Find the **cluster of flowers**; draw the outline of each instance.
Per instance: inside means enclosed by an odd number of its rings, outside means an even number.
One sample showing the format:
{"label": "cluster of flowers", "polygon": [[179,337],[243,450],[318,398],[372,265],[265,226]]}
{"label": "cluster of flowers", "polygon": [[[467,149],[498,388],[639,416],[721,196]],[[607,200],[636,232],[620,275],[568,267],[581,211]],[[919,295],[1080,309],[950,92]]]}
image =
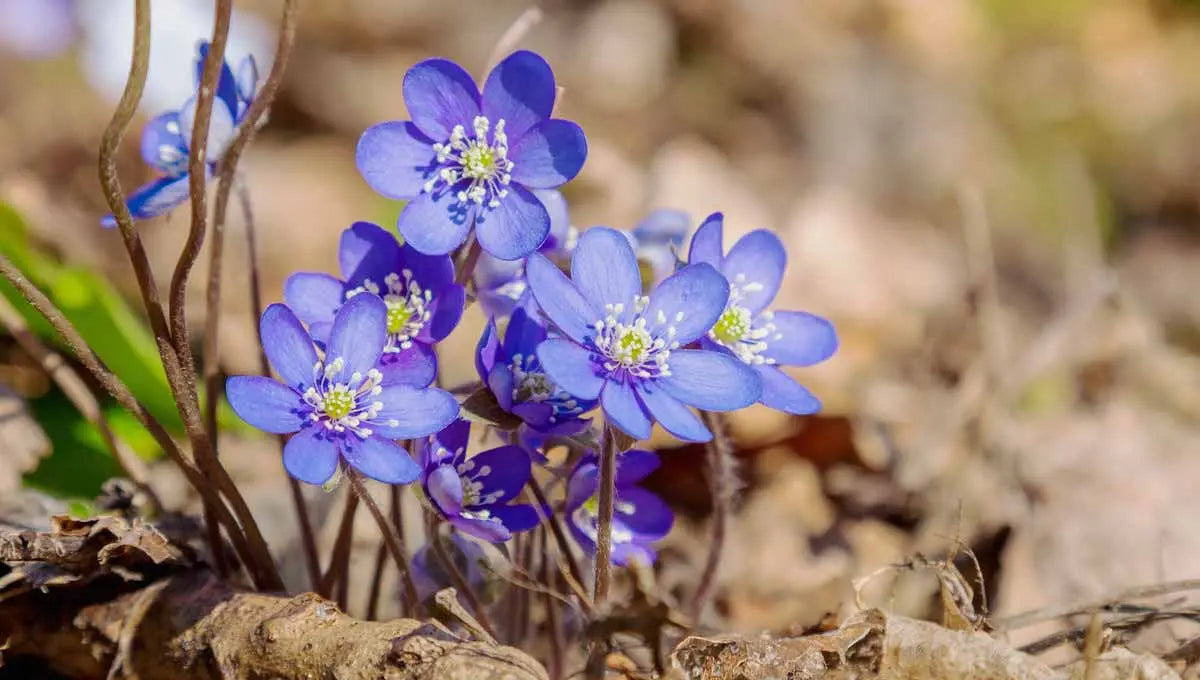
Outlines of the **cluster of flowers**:
{"label": "cluster of flowers", "polygon": [[[729,411],[759,403],[797,415],[815,412],[820,402],[779,367],[811,365],[832,356],[838,341],[829,321],[805,312],[769,310],[783,277],[786,258],[780,239],[766,229],[752,232],[725,251],[720,213],[700,225],[680,261],[689,219],[679,211],[656,211],[631,233],[598,226],[579,233],[571,226],[560,187],[582,169],[588,147],[579,125],[552,117],[557,88],[549,64],[530,51],[510,54],[488,76],[481,91],[466,71],[447,60],[433,59],[416,64],[403,79],[403,94],[412,120],[381,123],[367,130],[357,145],[357,165],[367,184],[384,196],[408,201],[397,222],[402,242],[377,225],[359,221],[343,232],[338,255],[340,274],[296,273],[285,283],[285,304],[270,305],[261,319],[261,342],[279,378],[233,376],[227,383],[228,402],[245,421],[264,431],[289,435],[282,461],[290,475],[309,484],[326,484],[342,465],[388,485],[419,482],[422,499],[463,534],[498,543],[537,525],[550,513],[560,512],[581,548],[594,554],[598,522],[598,458],[580,444],[598,406],[608,424],[635,439],[648,439],[654,422],[679,439],[703,443],[713,436],[692,410]],[[468,456],[469,425],[455,396],[435,385],[439,365],[435,346],[455,329],[471,296],[490,318],[474,355],[481,391],[518,426],[500,433],[505,445]],[[652,544],[668,533],[674,516],[662,500],[637,485],[660,464],[655,453],[636,449],[619,454],[611,557],[616,564],[655,559]],[[169,175],[129,202],[137,218],[162,210],[186,153],[187,105],[181,111],[151,121],[143,138],[148,160]],[[219,94],[231,127],[253,94],[253,77],[222,77]],[[564,498],[555,508],[519,502],[536,466],[545,467]],[[577,455],[569,470],[552,470],[543,451],[557,442],[570,442]],[[454,253],[477,247],[483,252],[473,270],[455,272]]]}

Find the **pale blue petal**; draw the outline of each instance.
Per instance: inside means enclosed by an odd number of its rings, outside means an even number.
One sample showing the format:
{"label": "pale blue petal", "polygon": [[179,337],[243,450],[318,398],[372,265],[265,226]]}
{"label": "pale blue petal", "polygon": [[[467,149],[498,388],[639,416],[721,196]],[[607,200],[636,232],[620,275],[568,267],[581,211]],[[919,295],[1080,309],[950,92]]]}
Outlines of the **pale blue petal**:
{"label": "pale blue petal", "polygon": [[143,160],[149,165],[167,174],[177,174],[180,167],[186,168],[187,143],[182,135],[177,112],[169,112],[151,119],[142,130],[141,143],[141,152]]}
{"label": "pale blue petal", "polygon": [[600,402],[606,418],[613,425],[635,439],[640,440],[650,438],[652,422],[637,399],[633,387],[621,381],[607,381],[601,394]]}
{"label": "pale blue petal", "polygon": [[389,352],[382,355],[379,368],[383,376],[382,385],[403,384],[415,387],[425,387],[431,384],[436,377],[437,365],[437,355],[429,345],[415,341],[410,348],[396,352]]}
{"label": "pale blue petal", "polygon": [[444,188],[432,193],[424,193],[405,205],[397,221],[397,228],[407,243],[420,252],[429,255],[446,255],[464,242],[471,227],[473,209],[461,205],[457,198],[457,188]]}
{"label": "pale blue petal", "polygon": [[443,390],[435,388],[418,388],[402,384],[391,384],[383,387],[383,391],[373,398],[384,406],[370,426],[376,434],[391,439],[409,439],[426,436],[442,430],[456,419],[459,412],[459,406],[453,395]]}
{"label": "pale blue petal", "polygon": [[425,480],[425,485],[431,499],[439,511],[445,516],[450,517],[459,515],[463,509],[463,488],[460,477],[452,465],[438,465],[429,472]]}
{"label": "pale blue petal", "polygon": [[340,236],[338,253],[339,267],[343,277],[350,287],[362,286],[364,279],[371,279],[376,285],[383,286],[383,280],[388,274],[399,273],[401,258],[401,247],[394,235],[378,225],[360,220],[344,230]]}
{"label": "pale blue petal", "polygon": [[476,210],[476,234],[484,251],[501,260],[517,260],[535,251],[544,241],[550,230],[550,219],[545,207],[534,195],[520,185],[509,186],[508,195],[499,199],[499,205],[495,208]]}
{"label": "pale blue petal", "polygon": [[601,315],[570,280],[551,262],[541,254],[535,253],[529,256],[526,265],[526,279],[535,299],[543,312],[559,330],[574,341],[581,343],[593,334],[592,324],[601,319]]}
{"label": "pale blue petal", "polygon": [[594,227],[583,233],[571,258],[571,277],[576,286],[588,299],[595,309],[605,309],[607,305],[623,304],[627,309],[632,308],[634,298],[641,295],[642,289],[640,272],[636,256],[625,237],[618,231],[604,227]]}
{"label": "pale blue petal", "polygon": [[278,434],[292,433],[300,429],[308,422],[307,416],[311,409],[302,399],[297,391],[270,378],[259,376],[233,376],[226,381],[226,396],[234,412],[247,423],[263,431]]}
{"label": "pale blue petal", "polygon": [[705,442],[712,440],[712,434],[690,410],[651,381],[644,381],[638,385],[636,389],[639,397],[653,419],[672,435],[684,441]]}
{"label": "pale blue petal", "polygon": [[314,375],[313,371],[318,359],[311,339],[293,312],[284,305],[276,303],[269,306],[264,312],[260,321],[260,341],[271,365],[287,385],[301,391],[312,383]]}
{"label": "pale blue petal", "polygon": [[322,426],[315,426],[304,429],[287,441],[283,453],[283,464],[289,475],[300,481],[315,485],[322,485],[332,477],[337,468],[338,460],[337,448],[329,431]]}
{"label": "pale blue petal", "polygon": [[667,393],[683,403],[705,410],[714,411],[728,411],[745,407],[756,402],[761,394],[761,382],[757,373],[741,361],[727,354],[702,350],[678,350],[671,353],[669,361],[670,375],[655,380]]}
{"label": "pale blue petal", "polygon": [[284,285],[284,300],[300,320],[307,324],[319,322],[331,322],[344,300],[345,287],[341,281],[326,273],[299,272],[289,276]]}
{"label": "pale blue petal", "polygon": [[674,339],[681,344],[687,344],[708,332],[713,326],[724,310],[729,294],[729,285],[721,274],[708,264],[689,264],[667,278],[650,293],[650,300],[645,312],[646,319],[661,330],[669,326],[675,329]]}
{"label": "pale blue petal", "polygon": [[335,318],[329,339],[326,365],[340,359],[345,363],[337,377],[338,381],[347,381],[355,372],[364,376],[378,363],[387,339],[387,309],[381,298],[370,294],[360,294],[352,297],[340,308]]}
{"label": "pale blue petal", "polygon": [[510,148],[508,156],[513,163],[512,181],[533,188],[555,188],[574,178],[582,168],[587,154],[587,143],[582,129],[573,122],[557,119],[551,119],[542,122],[533,128]]}
{"label": "pale blue petal", "polygon": [[556,385],[579,399],[592,400],[599,397],[606,381],[600,372],[602,367],[597,364],[595,356],[585,348],[566,339],[550,338],[538,345],[537,355],[543,369]]}
{"label": "pale blue petal", "polygon": [[362,439],[356,436],[348,435],[341,439],[340,447],[342,456],[346,462],[369,478],[388,484],[406,484],[418,479],[421,471],[419,467],[412,459],[405,448],[394,442],[378,436],[372,436]]}
{"label": "pale blue petal", "polygon": [[774,327],[774,332],[763,340],[769,344],[763,354],[782,365],[807,366],[826,360],[836,352],[838,345],[838,338],[833,324],[824,318],[810,313],[797,311],[776,311],[770,320]]}
{"label": "pale blue petal", "polygon": [[821,410],[821,401],[801,384],[777,367],[768,365],[758,365],[754,367],[762,382],[762,394],[759,401],[770,408],[797,415],[809,415]]}
{"label": "pale blue petal", "polygon": [[774,233],[760,229],[750,233],[740,239],[724,258],[721,270],[731,284],[738,289],[740,296],[736,303],[754,313],[761,311],[773,300],[779,288],[786,265],[786,253],[782,243]]}
{"label": "pale blue petal", "polygon": [[723,259],[723,213],[717,212],[709,216],[701,225],[693,236],[688,255],[688,263],[707,263],[719,269]]}
{"label": "pale blue petal", "polygon": [[436,58],[419,62],[408,71],[403,80],[403,97],[414,124],[428,137],[436,141],[448,141],[455,126],[462,125],[467,131],[471,131],[474,118],[480,113],[478,89],[472,77],[458,65],[446,59]]}
{"label": "pale blue petal", "polygon": [[367,184],[378,193],[392,199],[411,199],[421,194],[427,181],[435,177],[438,167],[435,153],[432,148],[434,141],[425,136],[413,123],[406,121],[391,121],[371,126],[361,135],[356,148],[356,165]]}

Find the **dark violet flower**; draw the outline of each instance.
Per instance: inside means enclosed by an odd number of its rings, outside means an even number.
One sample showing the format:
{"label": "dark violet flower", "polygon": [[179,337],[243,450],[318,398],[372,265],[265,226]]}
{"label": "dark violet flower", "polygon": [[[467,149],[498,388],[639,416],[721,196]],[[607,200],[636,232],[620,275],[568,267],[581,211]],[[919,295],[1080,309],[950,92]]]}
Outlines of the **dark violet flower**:
{"label": "dark violet flower", "polygon": [[579,399],[557,386],[543,369],[536,353],[537,346],[547,337],[547,330],[524,309],[518,308],[512,313],[501,342],[495,319],[490,320],[476,349],[476,367],[481,379],[490,389],[503,409],[516,415],[530,427],[544,434],[565,435],[575,434],[590,422],[579,417],[591,409],[597,404],[594,400]]}
{"label": "dark violet flower", "polygon": [[493,68],[480,92],[470,75],[458,65],[445,59],[427,59],[410,69],[403,80],[403,95],[412,120],[386,122],[366,129],[357,146],[357,166],[369,186],[386,197],[409,200],[398,218],[398,229],[408,243],[424,254],[447,254],[465,241],[472,226],[484,251],[498,258],[511,261],[526,256],[541,245],[550,231],[550,217],[530,189],[553,189],[572,179],[581,169],[587,153],[585,135],[576,123],[550,118],[556,95],[555,77],[545,59],[530,51],[517,51]]}
{"label": "dark violet flower", "polygon": [[[473,277],[476,285],[477,297],[485,314],[491,317],[507,318],[517,306],[531,307],[524,272],[524,260],[502,260],[483,252],[478,262]],[[534,195],[545,205],[550,218],[550,233],[537,251],[556,261],[565,261],[576,242],[579,233],[570,224],[566,200],[560,192],[556,190],[533,190]]]}
{"label": "dark violet flower", "polygon": [[599,399],[607,420],[637,440],[649,437],[653,420],[659,422],[671,434],[688,441],[708,441],[712,435],[686,405],[712,411],[734,410],[754,403],[762,392],[756,372],[727,354],[699,349],[679,349],[703,336],[723,313],[730,289],[721,274],[708,264],[689,265],[679,270],[643,296],[638,261],[627,239],[615,230],[598,226],[583,233],[573,254],[570,280],[545,257],[535,253],[527,260],[527,279],[538,306],[564,337],[546,339],[536,350],[542,367],[556,384],[581,400]]}
{"label": "dark violet flower", "polygon": [[284,300],[309,327],[313,337],[323,342],[328,338],[335,315],[346,301],[365,293],[382,298],[387,305],[387,336],[381,364],[385,384],[401,382],[421,387],[429,385],[436,376],[436,356],[431,345],[447,337],[460,320],[465,302],[465,289],[454,282],[454,267],[450,256],[425,256],[408,245],[400,245],[394,236],[375,224],[359,221],[343,232],[338,250],[342,280],[327,274],[303,272],[294,274],[285,282]]}
{"label": "dark violet flower", "polygon": [[[188,169],[190,144],[197,98],[193,96],[178,110],[160,115],[148,122],[142,132],[141,151],[144,162],[162,173],[161,177],[133,192],[127,199],[127,205],[134,220],[145,219],[161,215],[183,203],[189,196]],[[222,64],[212,111],[206,145],[206,179],[214,170],[217,163],[231,141],[253,98],[257,87],[258,73],[253,56],[247,56],[239,66],[236,78],[226,62]],[[208,52],[208,43],[201,42],[196,60],[196,81],[198,89],[204,61]],[[112,214],[101,219],[102,226],[109,228],[117,226]]]}
{"label": "dark violet flower", "polygon": [[786,264],[786,252],[778,237],[768,230],[756,230],[744,236],[723,256],[723,216],[716,212],[704,222],[693,237],[688,258],[690,263],[706,263],[718,268],[728,281],[730,294],[726,307],[718,320],[702,340],[702,346],[735,356],[758,373],[762,383],[761,403],[779,410],[796,414],[814,413],[820,409],[820,401],[808,390],[777,367],[782,365],[807,366],[826,360],[834,354],[839,344],[833,325],[826,319],[806,312],[766,310],[779,290]]}
{"label": "dark violet flower", "polygon": [[423,437],[451,423],[457,416],[459,407],[453,396],[443,390],[398,384],[384,386],[377,366],[386,341],[387,308],[379,298],[371,295],[356,296],[342,306],[334,319],[324,358],[319,358],[313,341],[294,314],[283,304],[270,305],[261,318],[261,345],[282,381],[260,376],[234,376],[227,380],[226,393],[231,406],[242,419],[261,430],[278,434],[295,433],[284,447],[283,464],[292,477],[311,484],[324,484],[335,473],[340,458],[366,476],[385,483],[404,484],[418,478],[421,469],[395,440]]}
{"label": "dark violet flower", "polygon": [[[635,560],[648,565],[654,562],[656,553],[651,544],[666,536],[672,527],[674,518],[672,511],[658,496],[636,485],[659,466],[659,456],[649,451],[634,449],[621,453],[617,460],[614,505],[611,539],[611,562],[618,565],[628,565]],[[595,555],[599,516],[599,476],[598,459],[594,453],[590,452],[582,457],[568,479],[565,512],[569,529],[576,542],[590,555]]]}
{"label": "dark violet flower", "polygon": [[649,280],[655,284],[662,281],[676,270],[679,263],[677,253],[681,246],[690,225],[690,219],[686,213],[672,209],[659,209],[653,211],[629,232],[623,232],[629,239],[638,257],[649,269]]}
{"label": "dark violet flower", "polygon": [[539,515],[533,506],[507,503],[519,495],[531,475],[530,457],[524,449],[510,445],[487,450],[470,457],[466,455],[470,425],[466,420],[458,420],[420,444],[422,485],[430,505],[460,531],[490,542],[504,542],[514,533],[531,529],[539,523]]}

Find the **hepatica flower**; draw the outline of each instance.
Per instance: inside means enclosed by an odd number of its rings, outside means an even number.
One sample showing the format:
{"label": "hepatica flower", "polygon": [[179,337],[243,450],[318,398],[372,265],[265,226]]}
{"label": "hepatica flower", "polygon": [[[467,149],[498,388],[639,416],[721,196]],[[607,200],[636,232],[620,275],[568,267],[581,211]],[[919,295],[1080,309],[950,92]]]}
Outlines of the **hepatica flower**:
{"label": "hepatica flower", "polygon": [[464,242],[473,225],[483,250],[499,259],[516,260],[534,251],[546,239],[551,223],[546,209],[530,190],[555,188],[573,178],[583,166],[587,149],[583,131],[573,122],[550,118],[556,95],[555,79],[547,62],[533,52],[515,51],[489,73],[481,93],[468,72],[444,58],[421,61],[406,73],[402,93],[412,120],[386,122],[366,129],[357,146],[356,164],[367,183],[383,196],[410,201],[399,215],[398,228],[407,243],[425,254],[447,254]]}
{"label": "hepatica flower", "polygon": [[295,433],[284,446],[283,465],[294,478],[312,484],[323,484],[336,472],[339,458],[368,477],[387,483],[402,484],[416,480],[421,470],[404,449],[392,440],[424,437],[455,420],[459,407],[453,396],[443,390],[398,384],[386,386],[377,366],[387,340],[387,307],[377,296],[356,296],[340,308],[333,322],[324,358],[318,356],[313,340],[286,305],[272,304],[261,318],[261,343],[281,381],[259,376],[235,376],[228,379],[226,389],[230,405],[243,420],[264,431],[281,434]]}
{"label": "hepatica flower", "polygon": [[[526,305],[529,301],[528,288],[525,277],[525,265],[523,260],[502,260],[485,253],[480,256],[473,276],[476,287],[477,298],[486,315],[499,318],[507,318],[516,307]],[[556,261],[567,259],[577,240],[579,234],[570,223],[567,204],[561,192],[554,190],[537,190],[533,192],[546,208],[550,218],[550,232],[537,251]]]}
{"label": "hepatica flower", "polygon": [[566,435],[573,434],[586,427],[588,421],[579,417],[596,406],[595,400],[579,399],[561,388],[551,379],[542,366],[536,352],[537,348],[547,337],[547,330],[522,308],[514,310],[502,342],[494,319],[490,320],[476,349],[476,367],[481,379],[493,393],[503,409],[520,417],[529,427],[546,434]]}
{"label": "hepatica flower", "polygon": [[554,383],[581,400],[598,399],[608,421],[636,439],[648,438],[654,420],[679,439],[708,442],[712,435],[685,405],[713,411],[734,410],[754,403],[761,394],[760,379],[750,367],[725,353],[683,347],[703,336],[723,313],[730,288],[719,272],[707,263],[685,266],[643,296],[638,261],[627,239],[615,230],[599,227],[584,232],[572,256],[570,280],[545,257],[535,253],[527,260],[527,276],[533,295],[545,315],[565,337],[546,339],[536,349],[540,364]]}
{"label": "hepatica flower", "polygon": [[647,279],[652,283],[660,282],[676,270],[678,262],[677,250],[681,247],[689,227],[690,220],[687,214],[681,211],[672,209],[659,209],[653,211],[629,232],[623,232],[629,239],[639,259],[649,270]]}
{"label": "hepatica flower", "polygon": [[530,456],[518,446],[502,446],[467,457],[466,452],[470,427],[467,421],[459,420],[421,444],[421,478],[426,497],[436,511],[462,532],[492,542],[507,541],[513,533],[531,529],[539,523],[537,511],[530,505],[509,503],[523,489],[531,474]]}
{"label": "hepatica flower", "polygon": [[342,233],[339,249],[339,261],[342,279],[321,273],[300,272],[289,277],[284,286],[284,300],[309,327],[314,338],[323,342],[328,339],[336,312],[350,299],[365,294],[383,299],[387,308],[387,335],[380,367],[386,383],[401,382],[421,387],[429,385],[436,375],[436,356],[431,345],[447,337],[460,320],[465,302],[465,290],[454,282],[454,267],[450,257],[423,255],[408,245],[400,245],[393,235],[373,223],[357,222]]}
{"label": "hepatica flower", "polygon": [[730,293],[727,305],[718,320],[702,340],[702,346],[724,352],[739,359],[758,373],[762,382],[761,404],[793,414],[809,414],[820,410],[821,403],[814,395],[778,367],[783,365],[806,366],[823,361],[834,354],[838,345],[835,329],[829,321],[817,315],[799,311],[771,311],[767,309],[778,292],[786,264],[786,252],[778,237],[768,230],[756,230],[743,237],[725,255],[723,249],[723,216],[718,212],[708,218],[693,237],[688,258],[690,263],[707,263],[719,269],[729,283]]}
{"label": "hepatica flower", "polygon": [[[654,494],[636,485],[660,465],[658,456],[650,451],[633,449],[620,454],[617,462],[611,542],[612,547],[611,560],[616,565],[627,565],[636,560],[645,564],[653,564],[656,554],[651,545],[668,534],[673,524],[674,516],[667,504]],[[593,452],[582,457],[568,479],[565,512],[569,529],[576,542],[589,554],[595,555],[599,518],[599,477],[598,458]]]}
{"label": "hepatica flower", "polygon": [[[189,198],[188,171],[191,138],[197,99],[193,96],[178,110],[162,114],[148,122],[142,132],[141,151],[143,160],[163,175],[133,192],[126,200],[134,221],[163,215]],[[248,56],[239,65],[236,77],[226,62],[222,64],[212,110],[206,146],[206,175],[212,171],[234,136],[237,127],[243,119],[256,92],[258,77],[257,67],[252,56]],[[196,60],[196,81],[198,89],[204,61],[208,52],[208,42],[199,44]],[[117,226],[112,214],[101,219],[102,226],[109,228]]]}

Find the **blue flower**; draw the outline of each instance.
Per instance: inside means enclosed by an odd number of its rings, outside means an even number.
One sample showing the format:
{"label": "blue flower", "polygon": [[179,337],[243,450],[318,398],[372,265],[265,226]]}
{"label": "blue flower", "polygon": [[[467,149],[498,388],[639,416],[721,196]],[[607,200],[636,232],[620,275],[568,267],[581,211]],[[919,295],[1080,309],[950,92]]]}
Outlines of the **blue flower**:
{"label": "blue flower", "polygon": [[366,130],[358,143],[356,160],[360,173],[373,189],[386,197],[409,200],[398,218],[398,229],[406,241],[425,254],[447,254],[464,242],[473,225],[483,250],[503,260],[514,260],[526,256],[543,243],[551,227],[546,208],[530,190],[555,188],[572,179],[581,170],[587,151],[583,130],[573,122],[550,118],[556,95],[555,79],[547,62],[533,52],[517,51],[502,61],[488,76],[481,94],[471,76],[457,64],[444,59],[427,59],[410,69],[403,80],[403,95],[412,120],[381,123]]}
{"label": "blue flower", "polygon": [[598,226],[583,233],[572,256],[570,280],[544,256],[534,253],[527,261],[527,279],[538,306],[564,337],[544,340],[537,349],[538,359],[552,381],[581,400],[598,399],[608,421],[636,439],[648,438],[654,420],[677,438],[692,441],[708,441],[712,435],[685,405],[716,412],[742,408],[757,401],[761,392],[760,379],[752,369],[727,354],[699,349],[680,349],[703,336],[722,315],[730,290],[721,274],[708,264],[689,265],[677,271],[643,297],[638,261],[627,239],[615,230]]}
{"label": "blue flower", "polygon": [[[192,96],[179,110],[162,114],[148,122],[142,132],[141,151],[144,161],[163,175],[133,192],[127,199],[127,205],[134,220],[145,219],[161,215],[180,205],[189,197],[188,166],[190,154],[189,150],[196,106],[196,97]],[[243,119],[255,95],[258,79],[257,67],[252,56],[248,56],[240,64],[236,78],[226,62],[222,64],[206,142],[206,179],[211,175]],[[208,52],[208,42],[200,42],[196,63],[196,81],[198,89],[205,59]],[[105,228],[116,227],[116,219],[110,214],[100,220]]]}
{"label": "blue flower", "polygon": [[340,458],[368,477],[385,483],[402,484],[416,480],[421,470],[404,449],[392,440],[423,437],[453,422],[460,410],[454,397],[443,390],[398,384],[385,386],[377,365],[387,340],[387,307],[374,295],[360,295],[345,303],[335,317],[324,357],[319,358],[313,341],[294,314],[284,305],[272,304],[261,318],[261,342],[269,360],[282,381],[260,376],[235,376],[228,379],[225,392],[234,411],[248,423],[264,431],[281,434],[295,433],[284,446],[283,463],[290,476],[311,484],[324,484],[335,473]]}
{"label": "blue flower", "polygon": [[[502,260],[485,253],[480,256],[473,276],[476,287],[476,294],[485,315],[498,318],[507,318],[517,307],[536,308],[531,303],[524,272],[524,260]],[[570,223],[566,201],[561,192],[554,190],[533,190],[534,194],[546,208],[550,219],[550,233],[537,251],[556,261],[565,260],[574,247],[578,234]]]}
{"label": "blue flower", "polygon": [[629,232],[622,232],[630,241],[638,257],[649,269],[650,281],[655,284],[663,280],[678,268],[679,261],[676,253],[682,245],[690,224],[690,217],[682,211],[671,209],[659,209],[651,212]]}
{"label": "blue flower", "polygon": [[469,535],[492,542],[503,542],[511,537],[512,533],[531,529],[539,523],[539,515],[532,505],[507,503],[519,494],[531,476],[530,457],[518,446],[504,446],[481,452],[471,457],[466,456],[470,424],[463,420],[458,420],[422,443],[419,448],[422,469],[421,476],[424,491],[431,506],[459,530]]}
{"label": "blue flower", "polygon": [[454,282],[454,267],[450,257],[423,255],[408,245],[400,245],[394,236],[375,224],[358,221],[342,233],[339,250],[339,262],[343,280],[321,273],[300,272],[289,277],[284,286],[284,300],[310,328],[313,337],[323,342],[328,338],[335,315],[345,302],[363,293],[381,297],[387,305],[387,336],[381,364],[385,384],[401,382],[420,387],[428,386],[436,376],[436,356],[431,345],[446,337],[459,322],[465,305],[465,290]]}
{"label": "blue flower", "polygon": [[476,349],[476,367],[481,379],[492,392],[503,409],[516,415],[530,427],[544,434],[563,435],[575,434],[587,426],[589,421],[580,418],[581,414],[594,408],[596,401],[579,399],[557,386],[542,367],[536,353],[537,347],[547,336],[547,330],[525,310],[519,308],[514,311],[501,341],[494,317],[489,322]]}
{"label": "blue flower", "polygon": [[[636,560],[645,564],[652,564],[657,556],[652,544],[666,536],[673,525],[674,515],[666,503],[654,494],[636,485],[659,466],[659,456],[649,451],[634,449],[621,453],[617,461],[611,543],[611,562],[618,565],[627,565]],[[593,451],[583,456],[569,477],[564,511],[570,532],[577,543],[589,554],[595,555],[599,516],[599,476],[598,459]]]}
{"label": "blue flower", "polygon": [[834,354],[839,344],[833,325],[826,319],[806,312],[766,310],[779,290],[786,264],[786,252],[778,237],[768,230],[756,230],[743,237],[725,255],[723,249],[723,216],[716,212],[704,222],[693,237],[688,257],[690,263],[704,263],[717,267],[729,283],[730,293],[728,302],[720,317],[702,341],[702,346],[724,352],[739,359],[758,373],[762,383],[761,403],[776,409],[795,414],[811,414],[821,409],[820,401],[810,392],[777,367],[782,365],[807,366],[826,360]]}
{"label": "blue flower", "polygon": [[[487,555],[480,544],[457,533],[451,533],[445,543],[449,557],[463,575],[472,592],[486,603],[492,601],[508,585],[488,576],[497,568],[490,564]],[[411,564],[411,575],[419,598],[423,603],[439,591],[456,585],[453,578],[437,556],[430,542],[419,548],[413,556]],[[464,593],[457,593],[464,606],[469,606]]]}

